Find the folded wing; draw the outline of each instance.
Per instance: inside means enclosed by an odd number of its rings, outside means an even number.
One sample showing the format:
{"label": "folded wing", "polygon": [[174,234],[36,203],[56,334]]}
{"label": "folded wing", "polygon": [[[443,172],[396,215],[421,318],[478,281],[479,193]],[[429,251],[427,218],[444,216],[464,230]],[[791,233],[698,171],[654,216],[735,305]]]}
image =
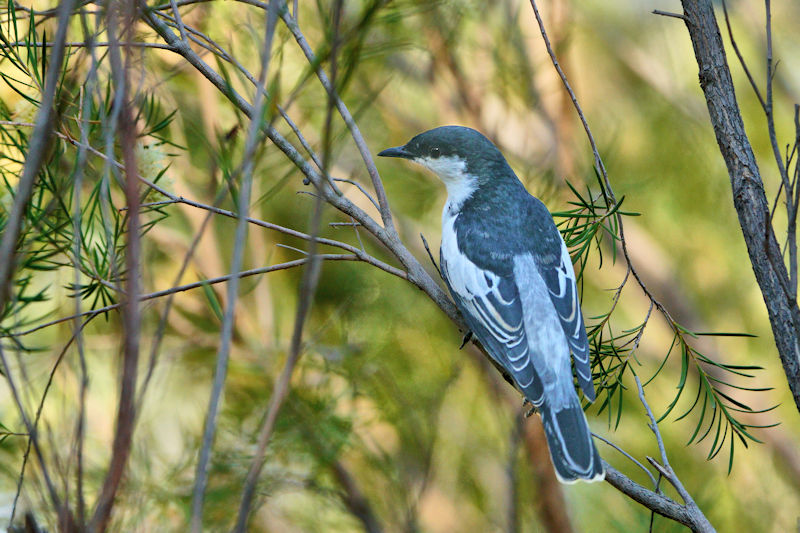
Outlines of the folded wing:
{"label": "folded wing", "polygon": [[507,371],[522,390],[528,400],[539,406],[543,400],[543,388],[532,362],[523,322],[523,314],[516,284],[511,276],[501,276],[491,271],[480,268],[461,253],[454,253],[441,259],[442,273],[455,299],[458,306],[469,326],[494,360]]}
{"label": "folded wing", "polygon": [[567,247],[560,237],[551,241],[561,244],[558,253],[542,254],[537,258],[537,265],[539,272],[547,287],[550,298],[555,308],[572,353],[579,384],[587,398],[591,401],[595,400],[595,395],[589,359],[590,355],[589,346],[578,294],[574,270]]}

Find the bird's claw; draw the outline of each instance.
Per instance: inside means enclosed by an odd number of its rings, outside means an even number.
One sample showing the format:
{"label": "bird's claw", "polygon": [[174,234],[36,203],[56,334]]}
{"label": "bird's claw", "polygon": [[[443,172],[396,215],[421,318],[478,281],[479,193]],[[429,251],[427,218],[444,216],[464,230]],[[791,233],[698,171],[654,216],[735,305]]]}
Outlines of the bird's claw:
{"label": "bird's claw", "polygon": [[464,336],[461,344],[459,348],[459,350],[463,349],[465,345],[469,342],[472,337],[473,333],[471,333],[473,332],[468,330],[466,334]]}
{"label": "bird's claw", "polygon": [[523,403],[522,405],[523,409],[529,404],[531,405],[530,409],[526,411],[524,415],[526,419],[528,418],[537,412],[537,410],[536,406],[526,398],[523,399]]}

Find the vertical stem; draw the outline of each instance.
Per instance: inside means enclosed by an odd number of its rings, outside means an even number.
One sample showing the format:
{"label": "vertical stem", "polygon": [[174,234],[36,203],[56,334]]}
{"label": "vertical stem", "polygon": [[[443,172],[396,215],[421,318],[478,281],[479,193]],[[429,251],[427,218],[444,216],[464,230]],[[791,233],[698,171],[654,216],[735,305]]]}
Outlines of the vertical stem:
{"label": "vertical stem", "polygon": [[[304,323],[313,301],[321,268],[321,261],[317,251],[318,246],[317,239],[320,227],[323,204],[322,195],[316,195],[314,211],[312,217],[308,255],[309,259],[304,270],[299,292],[299,298],[289,355],[271,396],[265,420],[260,430],[256,450],[246,477],[234,532],[243,533],[245,532],[258,478],[263,467],[267,446],[271,437],[278,414],[289,391],[291,377],[301,354]],[[331,80],[328,90],[328,104],[323,139],[322,174],[326,177],[330,161],[332,130],[332,118],[335,100],[334,85],[336,79],[337,65],[336,61],[339,36],[339,26],[342,8],[342,0],[337,0],[333,7],[333,33],[331,47]]]}
{"label": "vertical stem", "polygon": [[784,192],[787,215],[787,243],[789,254],[789,291],[796,300],[797,294],[797,253],[796,230],[796,212],[797,208],[794,198],[794,187],[791,182],[779,148],[775,127],[773,88],[773,80],[775,73],[773,65],[773,50],[771,20],[771,0],[765,0],[766,50],[766,93],[765,112],[771,145],[781,179],[782,187]]}
{"label": "vertical stem", "polygon": [[[80,265],[82,250],[82,225],[81,196],[87,153],[89,125],[89,116],[97,78],[97,60],[94,47],[94,35],[89,31],[86,16],[83,12],[80,16],[91,61],[91,67],[83,88],[83,100],[81,108],[80,124],[81,144],[78,149],[73,190],[73,236],[74,242],[73,253],[74,285],[79,288],[81,279]],[[82,311],[82,298],[75,297],[75,319],[72,323],[80,367],[79,412],[75,434],[76,444],[77,480],[76,484],[78,524],[85,525],[86,511],[83,482],[84,478],[84,439],[86,420],[86,394],[88,386],[88,375],[82,334],[83,324],[80,318]]]}
{"label": "vertical stem", "polygon": [[[215,373],[197,469],[192,501],[191,531],[201,533],[205,490],[207,484],[211,450],[215,432],[220,400],[226,377],[231,343],[233,334],[235,309],[238,298],[239,276],[233,276],[228,283],[227,302],[223,323]],[[251,117],[242,165],[242,184],[238,198],[238,215],[234,248],[231,264],[231,274],[241,271],[245,243],[247,234],[248,219],[255,151],[262,129],[263,111],[265,107],[265,88],[274,32],[277,19],[278,0],[271,0],[266,17],[266,33],[262,53],[262,66]]]}
{"label": "vertical stem", "polygon": [[[45,84],[41,104],[37,113],[29,147],[11,211],[0,239],[0,305],[0,317],[4,311],[12,290],[18,241],[23,227],[27,205],[31,197],[36,179],[45,160],[51,139],[54,119],[54,104],[63,61],[64,61],[66,36],[70,17],[74,6],[74,0],[63,0],[58,6],[58,26],[49,62],[47,66]],[[48,469],[38,443],[36,428],[32,426],[15,386],[14,380],[1,346],[0,347],[0,360],[4,374],[28,433],[29,442],[32,446],[39,462],[49,496],[55,508],[62,514],[60,499],[49,476]]]}
{"label": "vertical stem", "polygon": [[[135,397],[139,352],[141,320],[139,303],[141,246],[140,237],[138,172],[135,154],[136,126],[131,108],[129,69],[131,53],[130,46],[126,43],[124,61],[121,52],[119,40],[115,32],[109,31],[111,43],[109,54],[112,70],[117,74],[113,77],[122,84],[114,88],[121,94],[119,114],[120,124],[119,134],[124,166],[124,181],[127,210],[127,239],[125,255],[126,273],[127,277],[123,308],[124,341],[123,348],[122,374],[115,432],[110,463],[94,512],[88,526],[89,531],[105,531],[108,526],[116,497],[130,455],[135,421]],[[132,26],[135,15],[135,4],[121,3],[110,7],[109,21],[116,15],[116,9],[125,9],[122,13],[126,22],[122,40],[128,44],[133,38]]]}

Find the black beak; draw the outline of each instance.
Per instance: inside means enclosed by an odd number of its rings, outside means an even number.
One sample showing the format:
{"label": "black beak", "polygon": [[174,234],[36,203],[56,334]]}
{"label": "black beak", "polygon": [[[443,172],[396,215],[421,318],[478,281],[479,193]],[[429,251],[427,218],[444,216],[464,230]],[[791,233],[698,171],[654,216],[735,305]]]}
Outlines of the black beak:
{"label": "black beak", "polygon": [[399,158],[412,159],[413,155],[405,149],[405,146],[399,146],[386,149],[377,154],[378,156],[385,157],[395,157]]}

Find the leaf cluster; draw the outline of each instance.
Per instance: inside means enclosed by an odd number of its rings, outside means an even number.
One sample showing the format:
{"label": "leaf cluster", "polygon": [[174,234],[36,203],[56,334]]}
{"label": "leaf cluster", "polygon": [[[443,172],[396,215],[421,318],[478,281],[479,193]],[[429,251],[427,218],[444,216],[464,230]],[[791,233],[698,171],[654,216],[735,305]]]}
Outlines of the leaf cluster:
{"label": "leaf cluster", "polygon": [[[743,379],[756,379],[754,372],[763,369],[757,366],[737,365],[717,361],[701,353],[694,343],[698,337],[748,337],[752,335],[725,332],[707,333],[690,331],[676,321],[633,272],[634,266],[628,263],[625,278],[614,291],[609,308],[606,312],[587,321],[587,332],[592,352],[593,375],[598,393],[598,412],[606,411],[609,424],[617,428],[621,420],[627,387],[623,383],[626,374],[635,374],[642,363],[636,358],[636,351],[655,310],[666,322],[673,334],[673,340],[664,358],[645,386],[660,375],[674,354],[680,359],[680,372],[676,386],[677,392],[659,419],[664,420],[675,408],[692,378],[697,381],[694,401],[675,420],[681,420],[694,413],[696,423],[687,444],[699,443],[708,438],[712,439],[707,459],[714,459],[728,442],[728,471],[732,468],[736,440],[747,448],[748,441],[761,442],[751,433],[750,429],[771,427],[776,424],[752,424],[752,416],[770,411],[775,407],[756,411],[736,397],[735,391],[762,392],[772,389],[739,383]],[[621,210],[624,198],[610,202],[601,185],[601,193],[593,195],[589,188],[583,193],[567,182],[574,199],[569,201],[571,209],[554,213],[554,217],[576,265],[576,277],[583,291],[585,270],[595,252],[601,269],[604,255],[610,255],[612,263],[616,262],[623,246],[622,217],[639,215]],[[636,326],[621,331],[614,327],[613,317],[625,287],[634,278],[650,301],[648,312]]]}

